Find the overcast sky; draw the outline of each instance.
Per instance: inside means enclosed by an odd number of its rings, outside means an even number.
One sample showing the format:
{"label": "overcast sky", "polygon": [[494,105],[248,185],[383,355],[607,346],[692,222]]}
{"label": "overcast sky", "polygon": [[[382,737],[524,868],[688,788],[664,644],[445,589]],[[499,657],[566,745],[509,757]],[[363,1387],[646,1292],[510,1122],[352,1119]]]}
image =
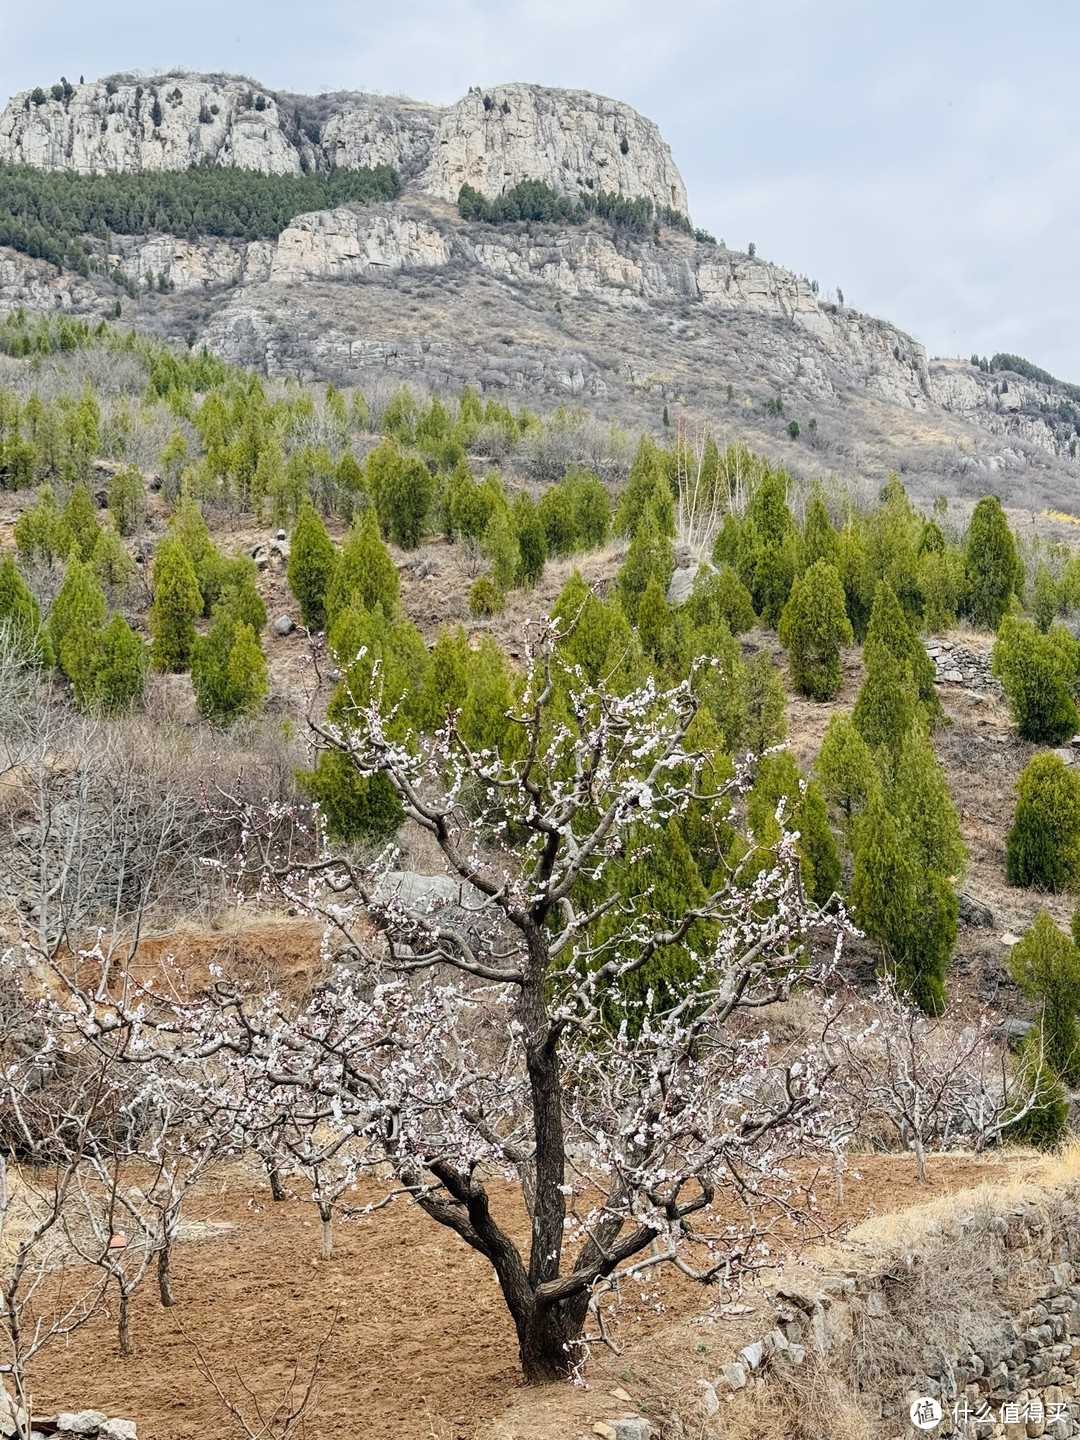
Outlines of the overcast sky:
{"label": "overcast sky", "polygon": [[1079,85],[1080,7],[1075,0],[686,0],[349,0],[196,0],[148,5],[127,0],[53,0],[36,5],[0,0],[0,93],[122,69],[185,68],[244,71],[274,89],[374,89],[448,104],[474,84],[522,81],[586,88],[626,100],[659,124],[686,179],[694,221],[736,247],[755,241],[759,254],[818,280],[824,292],[841,288],[848,303],[894,321],[924,342],[932,354],[1018,352],[1065,378],[1080,382],[1080,295],[1074,280],[1080,212]]}

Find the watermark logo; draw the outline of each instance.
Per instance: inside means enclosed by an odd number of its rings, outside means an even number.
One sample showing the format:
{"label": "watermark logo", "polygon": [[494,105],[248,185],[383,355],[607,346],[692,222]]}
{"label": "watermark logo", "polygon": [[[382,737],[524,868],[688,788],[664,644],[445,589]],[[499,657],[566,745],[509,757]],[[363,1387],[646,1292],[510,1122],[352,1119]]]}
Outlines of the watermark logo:
{"label": "watermark logo", "polygon": [[937,1427],[943,1419],[943,1411],[939,1402],[931,1397],[920,1397],[911,1403],[909,1412],[911,1423],[919,1430],[928,1431]]}

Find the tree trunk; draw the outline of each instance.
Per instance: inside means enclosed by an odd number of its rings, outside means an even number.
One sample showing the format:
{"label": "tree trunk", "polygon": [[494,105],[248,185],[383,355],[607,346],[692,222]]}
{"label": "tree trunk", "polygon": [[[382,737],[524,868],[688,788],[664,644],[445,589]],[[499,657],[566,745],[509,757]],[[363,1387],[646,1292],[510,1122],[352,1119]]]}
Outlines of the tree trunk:
{"label": "tree trunk", "polygon": [[915,1157],[916,1155],[917,1179],[921,1182],[925,1182],[927,1178],[926,1167],[926,1156],[924,1144],[920,1135],[916,1134],[914,1141]]}
{"label": "tree trunk", "polygon": [[173,1307],[176,1303],[175,1298],[171,1289],[171,1250],[172,1240],[169,1236],[157,1256],[157,1276],[160,1302],[163,1307]]}
{"label": "tree trunk", "polygon": [[276,1202],[286,1200],[286,1192],[282,1183],[278,1167],[275,1165],[268,1167],[268,1172],[272,1198]]}
{"label": "tree trunk", "polygon": [[118,1313],[118,1335],[120,1352],[121,1356],[130,1357],[134,1352],[130,1334],[129,1317],[129,1299],[126,1289],[121,1288],[120,1293]]}
{"label": "tree trunk", "polygon": [[318,1207],[322,1223],[322,1257],[325,1261],[329,1261],[333,1254],[332,1215],[332,1206],[324,1202],[319,1202]]}
{"label": "tree trunk", "polygon": [[574,1342],[580,1338],[581,1326],[567,1314],[564,1305],[535,1305],[526,1323],[519,1327],[519,1354],[523,1376],[527,1384],[535,1385],[566,1381],[580,1357]]}
{"label": "tree trunk", "polygon": [[546,938],[538,927],[529,933],[529,972],[517,1005],[523,1026],[535,1144],[532,1232],[528,1272],[529,1283],[532,1288],[559,1276],[564,1238],[565,1199],[563,1188],[565,1177],[565,1146],[563,1124],[560,1062],[557,1042],[552,1035],[547,999],[547,970],[550,963]]}

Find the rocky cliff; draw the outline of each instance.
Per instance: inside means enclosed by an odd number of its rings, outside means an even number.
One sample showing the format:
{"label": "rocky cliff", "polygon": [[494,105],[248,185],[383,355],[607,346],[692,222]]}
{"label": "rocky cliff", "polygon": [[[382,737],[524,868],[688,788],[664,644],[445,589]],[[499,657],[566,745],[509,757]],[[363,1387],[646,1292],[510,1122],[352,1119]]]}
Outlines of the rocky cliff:
{"label": "rocky cliff", "polygon": [[0,161],[91,174],[180,169],[206,161],[275,173],[299,173],[302,168],[392,166],[426,193],[454,202],[466,182],[490,199],[525,179],[543,180],[560,194],[607,191],[688,212],[686,188],[657,126],[623,103],[586,92],[510,83],[470,94],[445,110],[403,99],[353,94],[313,97],[279,95],[243,78],[179,73],[147,79],[119,76],[86,84],[38,88],[13,96],[0,116]]}
{"label": "rocky cliff", "polygon": [[[393,164],[405,182],[398,202],[297,215],[275,241],[113,235],[109,254],[93,239],[94,272],[87,279],[0,249],[0,304],[113,316],[119,301],[125,320],[281,377],[300,375],[387,393],[403,381],[434,390],[475,384],[543,406],[565,398],[634,429],[652,423],[709,423],[798,469],[841,473],[877,483],[896,468],[915,493],[972,495],[991,485],[1013,502],[1076,511],[1078,404],[1052,384],[985,373],[964,361],[929,361],[918,342],[888,322],[824,300],[807,280],[763,259],[694,240],[667,225],[639,236],[594,219],[583,225],[466,223],[452,203],[466,182],[490,198],[528,177],[567,195],[604,189],[687,212],[684,183],[656,126],[624,104],[587,93],[516,84],[476,90],[446,109],[392,97],[342,94],[307,97],[269,91],[243,78],[179,73],[150,80],[126,77],[15,96],[0,117],[0,160],[92,172],[179,168],[201,161],[286,173],[309,169]],[[117,290],[117,272],[135,299]]]}

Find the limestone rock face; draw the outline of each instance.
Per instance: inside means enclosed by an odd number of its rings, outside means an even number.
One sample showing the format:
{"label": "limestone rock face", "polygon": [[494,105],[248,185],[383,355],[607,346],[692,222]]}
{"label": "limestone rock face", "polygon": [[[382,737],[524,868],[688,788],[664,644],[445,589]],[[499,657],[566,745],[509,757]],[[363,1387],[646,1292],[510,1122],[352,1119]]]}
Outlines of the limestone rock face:
{"label": "limestone rock face", "polygon": [[51,170],[71,169],[86,174],[176,170],[207,160],[272,173],[300,173],[300,154],[280,128],[278,107],[272,95],[236,78],[187,75],[140,80],[100,81],[74,86],[69,97],[36,104],[30,91],[13,96],[0,117],[0,160]]}
{"label": "limestone rock face", "polygon": [[143,239],[131,237],[113,237],[117,252],[109,256],[111,264],[136,283],[144,284],[149,273],[155,280],[163,277],[172,291],[183,292],[205,289],[217,289],[243,283],[257,283],[269,279],[275,244],[269,240],[248,242],[208,237],[196,244],[164,234]]}
{"label": "limestone rock face", "polygon": [[1047,411],[1056,409],[1060,396],[1045,384],[1026,380],[1015,375],[991,374],[980,371],[965,360],[934,360],[929,373],[930,393],[935,402],[946,410],[973,420],[981,427],[996,434],[1020,437],[1050,455],[1060,454],[1069,442],[1069,436],[1047,418]]}
{"label": "limestone rock face", "polygon": [[428,161],[441,109],[408,100],[362,96],[345,102],[343,109],[330,117],[322,127],[320,145],[325,160],[330,166],[353,169],[390,165],[406,178],[414,176]]}
{"label": "limestone rock face", "polygon": [[361,279],[398,270],[446,266],[451,256],[451,240],[434,225],[393,205],[377,209],[344,207],[296,217],[278,239],[268,278],[273,282],[292,283],[306,279]]}
{"label": "limestone rock face", "polygon": [[444,112],[435,133],[431,159],[420,180],[424,191],[453,202],[464,183],[492,199],[526,178],[547,182],[556,192],[576,197],[582,190],[612,192],[631,198],[647,197],[657,204],[688,213],[687,191],[668,147],[655,124],[621,102],[587,92],[508,83],[484,92],[474,91]]}

